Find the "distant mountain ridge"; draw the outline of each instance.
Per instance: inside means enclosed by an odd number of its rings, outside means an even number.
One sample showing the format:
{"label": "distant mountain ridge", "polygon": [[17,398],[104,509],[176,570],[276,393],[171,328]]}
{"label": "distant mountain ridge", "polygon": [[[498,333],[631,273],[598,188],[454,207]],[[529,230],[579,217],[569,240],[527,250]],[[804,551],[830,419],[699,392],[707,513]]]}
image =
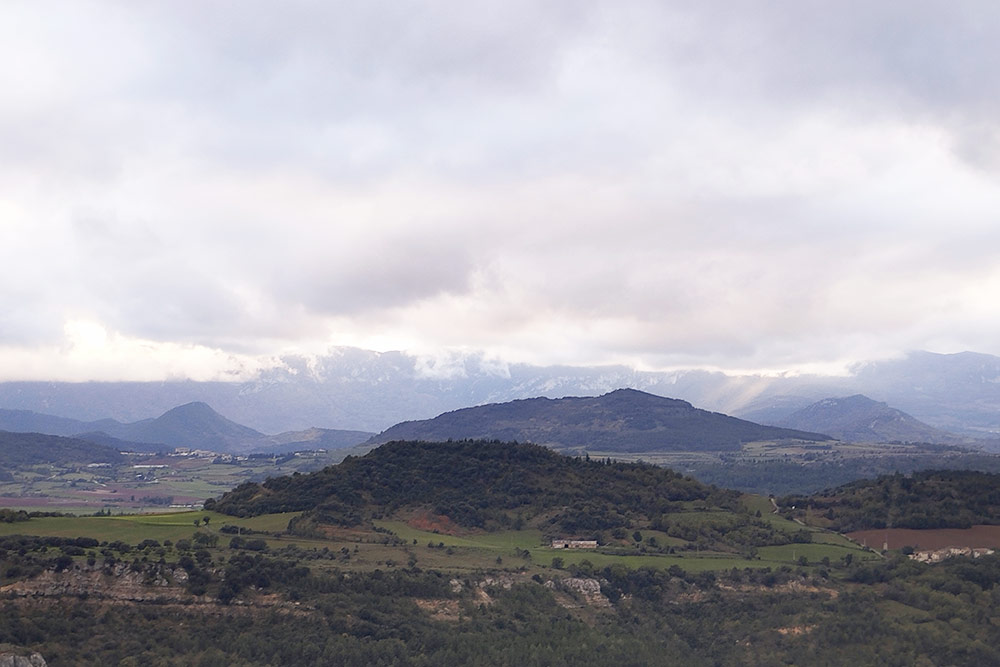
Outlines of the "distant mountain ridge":
{"label": "distant mountain ridge", "polygon": [[779,439],[828,440],[828,435],[762,425],[696,408],[686,401],[661,397],[633,389],[619,389],[598,397],[535,398],[468,408],[442,414],[432,419],[397,424],[369,440],[366,445],[376,445],[396,440],[440,441],[469,439],[532,442],[558,449],[576,449],[600,452],[705,451],[733,451],[748,441]]}
{"label": "distant mountain ridge", "polygon": [[901,358],[861,363],[847,376],[797,375],[730,375],[702,370],[640,371],[622,366],[589,367],[545,366],[497,362],[477,353],[436,360],[398,352],[376,352],[350,348],[336,348],[318,358],[283,357],[280,365],[247,382],[0,382],[0,406],[92,421],[107,417],[125,423],[138,421],[193,401],[205,402],[237,422],[264,433],[305,430],[314,427],[375,432],[405,420],[426,419],[454,409],[535,397],[596,396],[624,386],[685,400],[704,408],[758,422],[775,423],[801,408],[828,397],[861,394],[886,403],[931,426],[964,436],[995,437],[1000,433],[1000,357],[970,352],[951,354],[913,352]]}
{"label": "distant mountain ridge", "polygon": [[277,453],[308,449],[337,449],[357,444],[372,436],[371,432],[316,429],[269,436],[225,418],[205,403],[193,402],[170,409],[159,417],[125,424],[109,418],[89,422],[19,410],[0,410],[0,429],[15,432],[30,432],[77,438],[121,450],[146,451],[172,450],[177,447],[221,452],[242,453],[258,452]]}
{"label": "distant mountain ridge", "polygon": [[26,433],[33,432],[67,437],[90,431],[105,431],[121,424],[113,419],[107,419],[96,421],[83,421],[75,419],[47,414],[42,414],[29,410],[20,410],[0,409],[0,430]]}
{"label": "distant mountain ridge", "polygon": [[843,441],[876,443],[881,442],[913,442],[943,444],[966,444],[967,440],[934,428],[897,409],[892,408],[885,403],[875,401],[861,394],[851,396],[825,399],[801,409],[773,425],[790,428],[821,431]]}
{"label": "distant mountain ridge", "polygon": [[882,400],[935,427],[952,432],[990,438],[1000,437],[1000,357],[973,352],[945,355],[926,352],[914,352],[901,359],[865,363],[858,366],[853,377],[854,383],[861,393]]}
{"label": "distant mountain ridge", "polygon": [[125,440],[225,452],[244,451],[247,444],[265,439],[264,434],[225,418],[203,402],[192,402],[172,409],[157,418],[119,426],[107,431],[109,435]]}
{"label": "distant mountain ridge", "polygon": [[370,432],[362,431],[331,429],[312,428],[301,431],[286,432],[275,436],[267,436],[266,452],[283,453],[295,451],[326,449],[345,449],[364,442],[374,435]]}

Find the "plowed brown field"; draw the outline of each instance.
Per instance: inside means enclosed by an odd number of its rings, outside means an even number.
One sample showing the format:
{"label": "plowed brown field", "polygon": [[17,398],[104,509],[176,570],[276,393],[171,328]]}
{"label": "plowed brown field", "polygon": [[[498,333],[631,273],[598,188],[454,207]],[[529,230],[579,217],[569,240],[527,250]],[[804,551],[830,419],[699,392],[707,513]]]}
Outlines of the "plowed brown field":
{"label": "plowed brown field", "polygon": [[992,548],[1000,549],[1000,525],[977,525],[967,529],[937,529],[921,530],[909,529],[867,530],[848,533],[848,537],[858,543],[876,549],[881,549],[884,542],[888,541],[889,549],[897,549],[907,545],[923,550],[933,550],[949,547]]}

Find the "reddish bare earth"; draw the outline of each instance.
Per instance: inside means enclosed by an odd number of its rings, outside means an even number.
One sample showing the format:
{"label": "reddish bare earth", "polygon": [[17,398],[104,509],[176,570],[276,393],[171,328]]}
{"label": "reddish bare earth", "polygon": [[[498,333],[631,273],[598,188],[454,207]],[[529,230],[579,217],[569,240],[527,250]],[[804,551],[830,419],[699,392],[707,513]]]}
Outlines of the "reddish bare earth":
{"label": "reddish bare earth", "polygon": [[869,530],[848,533],[847,536],[854,541],[872,548],[881,549],[884,542],[888,541],[889,549],[896,549],[909,546],[923,550],[935,550],[947,547],[993,548],[1000,549],[1000,525],[978,525],[968,529],[944,529],[922,530],[907,529]]}
{"label": "reddish bare earth", "polygon": [[74,489],[61,496],[22,496],[12,495],[0,497],[0,507],[30,507],[51,508],[93,506],[99,509],[105,507],[108,502],[114,502],[114,507],[134,507],[147,506],[146,499],[167,496],[172,496],[174,504],[196,504],[202,502],[203,498],[172,493],[169,488],[131,488],[125,485],[109,484],[97,489]]}
{"label": "reddish bare earth", "polygon": [[124,500],[134,498],[138,501],[152,497],[172,496],[175,503],[185,503],[200,502],[204,499],[191,496],[185,496],[171,492],[168,487],[136,488],[118,484],[108,484],[99,489],[78,491],[77,495],[83,498],[114,498]]}
{"label": "reddish bare earth", "polygon": [[431,532],[449,535],[458,535],[467,532],[463,530],[448,517],[444,515],[440,515],[426,512],[417,512],[408,518],[407,524],[416,529]]}
{"label": "reddish bare earth", "polygon": [[70,499],[65,499],[46,497],[31,496],[27,497],[13,496],[9,497],[0,498],[0,507],[39,507],[46,508],[50,507],[73,506],[84,504],[84,502]]}

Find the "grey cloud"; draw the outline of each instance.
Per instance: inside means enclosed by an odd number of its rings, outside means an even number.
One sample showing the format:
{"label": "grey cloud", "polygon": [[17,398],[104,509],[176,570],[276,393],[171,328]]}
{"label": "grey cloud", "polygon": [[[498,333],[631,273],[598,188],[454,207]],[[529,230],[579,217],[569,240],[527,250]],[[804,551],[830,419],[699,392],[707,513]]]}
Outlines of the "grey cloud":
{"label": "grey cloud", "polygon": [[[192,8],[168,4],[134,6],[122,10],[145,24],[148,66],[135,72],[123,88],[138,109],[171,110],[162,129],[182,152],[193,152],[222,163],[271,169],[278,165],[303,166],[341,182],[372,179],[400,170],[435,171],[452,179],[471,178],[493,165],[508,173],[562,156],[582,140],[574,109],[557,116],[543,108],[557,91],[555,81],[565,50],[587,35],[587,4],[563,3],[468,3],[449,7],[375,3],[353,5],[243,3]],[[588,151],[608,153],[607,145]]]}
{"label": "grey cloud", "polygon": [[41,300],[34,286],[26,286],[21,288],[9,288],[0,289],[0,304],[4,305],[0,313],[0,345],[10,345],[29,346],[44,345],[51,346],[60,343],[64,319],[60,308],[49,300]]}
{"label": "grey cloud", "polygon": [[970,103],[992,107],[997,102],[995,77],[990,76],[1000,55],[995,33],[1000,26],[1000,7],[984,0],[957,4],[934,0],[911,2],[894,1],[875,3],[852,0],[833,4],[816,0],[734,3],[712,0],[690,5],[671,3],[647,8],[660,19],[630,26],[648,37],[647,53],[651,58],[658,50],[662,67],[689,69],[692,75],[706,75],[704,86],[717,85],[746,93],[781,92],[788,96],[822,98],[822,92],[894,96],[901,92],[931,106],[966,108]]}
{"label": "grey cloud", "polygon": [[436,238],[414,233],[390,239],[383,243],[354,248],[339,248],[324,258],[321,254],[305,264],[290,264],[280,269],[271,281],[275,300],[300,303],[316,315],[349,315],[370,311],[376,312],[448,293],[461,294],[468,289],[474,267],[471,255],[456,239]]}
{"label": "grey cloud", "polygon": [[[975,180],[933,152],[939,134],[950,137],[959,158],[984,169],[999,165],[996,76],[1000,9],[989,3],[792,1],[735,3],[709,0],[698,3],[360,3],[65,3],[71,24],[64,43],[39,9],[25,31],[37,80],[0,107],[0,202],[15,201],[20,228],[39,227],[39,239],[14,241],[1,275],[6,286],[21,278],[26,287],[0,290],[1,336],[9,341],[55,340],[65,317],[91,316],[128,335],[248,350],[330,335],[328,319],[350,320],[360,330],[426,333],[445,323],[463,334],[435,333],[452,344],[501,346],[508,338],[527,350],[671,360],[756,363],[849,355],[861,338],[911,342],[936,336],[921,312],[948,303],[945,291],[989,281],[996,264],[995,185]],[[953,320],[979,342],[995,327],[954,305]],[[913,135],[882,137],[901,127]]]}
{"label": "grey cloud", "polygon": [[234,71],[249,79],[266,82],[271,76],[296,67],[311,67],[328,71],[331,79],[313,81],[319,86],[352,77],[374,90],[386,82],[432,91],[459,86],[464,94],[481,87],[510,86],[517,90],[544,75],[548,58],[583,22],[587,3],[550,3],[512,2],[499,6],[493,3],[473,2],[450,5],[379,1],[358,4],[291,2],[278,6],[268,2],[215,3],[210,7],[195,5],[179,8],[177,3],[145,4],[131,11],[152,14],[157,25],[165,27],[164,40],[184,39],[198,56],[210,59],[212,68],[197,68],[196,61],[182,62],[195,84],[205,77],[219,77],[221,72]]}
{"label": "grey cloud", "polygon": [[[711,1],[679,10],[677,4],[667,5],[665,20],[651,22],[642,30],[651,32],[654,43],[647,46],[647,56],[682,78],[683,85],[720,104],[737,101],[752,108],[762,105],[772,113],[777,104],[824,108],[833,113],[906,119],[916,123],[934,122],[950,129],[959,155],[982,166],[996,160],[997,115],[1000,110],[1000,84],[994,74],[1000,62],[1000,6],[988,1],[954,3],[935,0],[912,2],[841,2],[799,1],[733,3]],[[682,35],[674,26],[678,17],[690,30]],[[991,138],[987,147],[976,141],[976,136]],[[734,107],[733,114],[747,114],[746,108]]]}
{"label": "grey cloud", "polygon": [[[631,66],[650,92],[696,97],[706,112],[745,115],[762,105],[773,115],[776,100],[861,112],[898,114],[902,103],[913,113],[929,112],[953,127],[958,136],[992,134],[998,94],[993,74],[1000,52],[996,32],[1000,10],[990,3],[791,3],[624,3],[620,5],[561,3],[465,3],[452,7],[384,2],[349,6],[318,3],[215,3],[211,6],[170,3],[114,6],[115,21],[101,35],[127,37],[123,57],[143,65],[91,73],[97,89],[60,120],[54,115],[43,134],[67,151],[67,130],[108,139],[96,155],[120,163],[123,143],[134,151],[160,130],[182,150],[201,152],[229,162],[309,164],[343,180],[364,169],[439,168],[470,143],[479,161],[508,159],[508,172],[566,155],[560,169],[613,152],[612,143],[628,146],[628,155],[642,152],[637,127],[615,127],[615,118],[649,102],[629,87],[601,89],[600,71],[590,80],[608,108],[594,110],[569,98],[560,78],[568,54],[596,49]],[[362,124],[377,128],[385,143],[370,165],[347,158],[351,148],[336,128]],[[987,160],[972,153],[982,142],[958,140],[971,159]],[[455,177],[469,164],[465,159],[448,176]],[[100,94],[108,87],[123,99]],[[504,113],[515,126],[504,130]]]}

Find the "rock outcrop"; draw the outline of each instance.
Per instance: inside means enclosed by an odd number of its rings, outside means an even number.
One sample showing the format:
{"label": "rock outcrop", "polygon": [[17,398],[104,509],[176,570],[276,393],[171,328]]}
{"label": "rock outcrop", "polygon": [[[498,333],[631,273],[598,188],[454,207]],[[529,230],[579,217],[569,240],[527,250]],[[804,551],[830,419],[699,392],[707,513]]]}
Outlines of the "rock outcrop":
{"label": "rock outcrop", "polygon": [[35,652],[25,655],[7,651],[0,652],[0,667],[47,667],[47,663],[41,654]]}
{"label": "rock outcrop", "polygon": [[120,562],[110,568],[98,566],[87,567],[78,565],[63,571],[46,570],[34,578],[19,581],[3,586],[0,590],[5,596],[24,597],[30,596],[59,597],[63,596],[88,597],[118,601],[153,602],[189,601],[192,597],[179,583],[186,579],[187,573],[182,569],[154,564],[144,566],[142,570],[135,570],[129,564]]}

